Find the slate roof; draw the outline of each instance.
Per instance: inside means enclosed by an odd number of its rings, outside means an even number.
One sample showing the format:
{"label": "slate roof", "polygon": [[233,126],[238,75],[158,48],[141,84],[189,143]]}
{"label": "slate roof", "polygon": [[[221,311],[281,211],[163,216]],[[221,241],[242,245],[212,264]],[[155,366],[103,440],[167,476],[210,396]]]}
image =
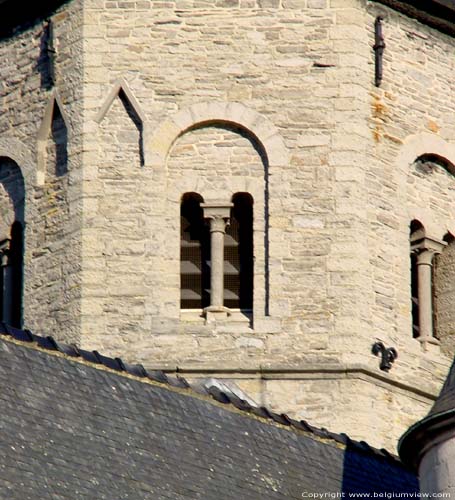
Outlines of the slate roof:
{"label": "slate roof", "polygon": [[455,359],[438,397],[430,411],[428,416],[433,416],[445,413],[449,411],[455,411]]}
{"label": "slate roof", "polygon": [[333,434],[247,404],[213,389],[212,395],[197,393],[182,379],[172,379],[159,372],[148,373],[140,366],[131,366],[95,353],[56,343],[53,339],[36,336],[26,331],[15,330],[0,324],[0,498],[11,500],[43,499],[68,500],[186,499],[223,500],[302,499],[305,492],[418,492],[417,480],[397,459],[386,452],[352,441],[344,435]]}

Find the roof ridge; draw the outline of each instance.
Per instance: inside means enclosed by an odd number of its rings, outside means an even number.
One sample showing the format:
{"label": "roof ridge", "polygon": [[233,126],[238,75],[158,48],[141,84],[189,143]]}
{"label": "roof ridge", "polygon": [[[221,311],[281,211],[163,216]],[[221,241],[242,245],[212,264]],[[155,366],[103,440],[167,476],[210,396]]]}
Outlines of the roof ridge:
{"label": "roof ridge", "polygon": [[35,344],[41,349],[51,351],[57,351],[69,357],[80,358],[94,366],[101,365],[114,371],[123,372],[138,378],[145,378],[172,387],[182,389],[189,389],[197,394],[203,393],[219,403],[232,405],[240,411],[254,415],[258,417],[271,420],[278,424],[309,433],[316,437],[331,440],[365,453],[370,453],[395,462],[406,468],[399,458],[384,448],[379,449],[371,446],[364,441],[357,441],[352,439],[344,433],[335,433],[328,430],[310,425],[307,421],[294,419],[283,413],[279,414],[263,406],[257,407],[233,394],[228,394],[213,386],[206,388],[202,386],[196,388],[190,385],[186,379],[177,374],[175,377],[170,377],[161,370],[148,371],[142,364],[130,364],[118,357],[114,358],[100,354],[97,350],[91,351],[80,349],[77,345],[58,342],[51,336],[39,336],[26,329],[22,330],[10,326],[0,321],[0,335],[12,337],[16,341]]}

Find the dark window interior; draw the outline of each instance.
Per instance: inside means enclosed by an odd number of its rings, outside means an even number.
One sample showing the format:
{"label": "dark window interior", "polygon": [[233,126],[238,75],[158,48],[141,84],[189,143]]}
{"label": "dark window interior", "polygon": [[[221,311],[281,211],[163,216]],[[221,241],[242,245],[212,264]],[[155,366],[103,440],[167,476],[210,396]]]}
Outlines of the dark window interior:
{"label": "dark window interior", "polygon": [[199,204],[204,201],[201,196],[195,193],[188,193],[183,196],[181,206],[181,255],[180,259],[181,273],[181,309],[200,309],[208,306],[210,302],[210,235],[208,226],[204,222],[203,215],[203,211]]}
{"label": "dark window interior", "polygon": [[238,308],[244,310],[251,310],[253,307],[253,201],[251,196],[246,193],[239,193],[234,195],[232,201],[234,205],[231,210],[230,223],[226,229],[224,251],[224,306],[231,308]]}
{"label": "dark window interior", "polygon": [[0,306],[0,320],[12,326],[18,328],[22,328],[22,297],[23,275],[23,228],[21,223],[16,221],[11,228],[11,239],[5,246],[2,258],[2,262],[0,276],[0,291],[1,295]]}
{"label": "dark window interior", "polygon": [[415,254],[411,254],[411,284],[412,318],[412,329],[413,337],[415,338],[419,337],[419,309],[418,286],[417,259],[417,257]]}

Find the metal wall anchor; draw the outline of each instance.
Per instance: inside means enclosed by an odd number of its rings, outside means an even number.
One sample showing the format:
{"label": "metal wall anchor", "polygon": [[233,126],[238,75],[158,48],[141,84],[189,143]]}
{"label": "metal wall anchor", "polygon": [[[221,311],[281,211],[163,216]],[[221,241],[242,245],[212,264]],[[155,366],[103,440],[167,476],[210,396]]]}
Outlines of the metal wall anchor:
{"label": "metal wall anchor", "polygon": [[375,43],[373,49],[375,52],[375,84],[378,88],[381,83],[383,75],[383,53],[385,48],[385,44],[382,31],[382,22],[383,18],[379,15],[375,20]]}
{"label": "metal wall anchor", "polygon": [[388,371],[392,368],[392,364],[398,356],[396,349],[392,347],[386,348],[382,342],[376,342],[372,347],[372,353],[377,356],[381,355],[380,369],[384,371]]}

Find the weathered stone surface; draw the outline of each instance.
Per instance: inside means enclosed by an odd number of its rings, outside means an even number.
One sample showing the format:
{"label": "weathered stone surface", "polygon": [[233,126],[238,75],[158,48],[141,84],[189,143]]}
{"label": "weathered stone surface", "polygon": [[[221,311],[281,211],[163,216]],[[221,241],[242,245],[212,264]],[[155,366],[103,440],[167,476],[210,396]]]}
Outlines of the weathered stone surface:
{"label": "weathered stone surface", "polygon": [[[80,337],[81,256],[80,239],[81,232],[80,203],[82,187],[78,181],[81,168],[80,126],[83,110],[81,101],[83,75],[80,71],[82,64],[82,42],[80,34],[82,16],[81,3],[76,0],[53,16],[55,36],[58,46],[56,57],[56,89],[50,88],[47,56],[44,51],[45,21],[0,41],[0,51],[4,62],[0,98],[2,110],[0,120],[0,156],[13,159],[21,170],[25,188],[25,200],[22,217],[16,213],[15,219],[25,221],[24,319],[25,325],[48,335],[59,330],[67,340],[77,341]],[[65,123],[60,108],[55,103],[56,90],[59,104],[63,102],[72,123]],[[51,110],[46,127],[42,127],[47,108]],[[2,175],[7,171],[2,157]],[[37,152],[38,142],[43,147]],[[38,155],[44,164],[39,165]],[[6,207],[1,200],[2,210]]]}

